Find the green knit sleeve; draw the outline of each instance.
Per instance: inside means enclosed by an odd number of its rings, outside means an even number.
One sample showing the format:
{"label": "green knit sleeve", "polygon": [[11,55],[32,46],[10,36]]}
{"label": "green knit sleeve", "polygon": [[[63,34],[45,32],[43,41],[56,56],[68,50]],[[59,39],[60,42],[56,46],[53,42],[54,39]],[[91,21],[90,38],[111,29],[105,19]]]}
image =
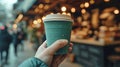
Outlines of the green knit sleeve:
{"label": "green knit sleeve", "polygon": [[39,59],[34,57],[28,59],[18,66],[19,67],[48,67],[48,65]]}

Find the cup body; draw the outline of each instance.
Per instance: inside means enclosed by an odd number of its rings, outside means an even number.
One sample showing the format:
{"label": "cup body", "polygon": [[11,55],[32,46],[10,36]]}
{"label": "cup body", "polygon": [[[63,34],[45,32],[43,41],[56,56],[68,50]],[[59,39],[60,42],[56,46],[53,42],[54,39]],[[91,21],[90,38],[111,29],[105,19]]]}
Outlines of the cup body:
{"label": "cup body", "polygon": [[[68,41],[68,45],[67,45],[64,47],[58,50],[55,54],[64,54],[68,53],[68,51],[70,40],[72,25],[72,20],[68,19],[70,20],[67,19],[66,21],[64,17],[63,21],[61,17],[61,21],[59,18],[60,18],[57,14],[56,20],[54,19],[53,21],[52,18],[50,20],[44,21],[45,31],[47,42],[47,47],[50,47],[48,46],[53,45],[51,44],[57,40],[62,39],[67,39]],[[55,17],[55,14],[54,15]],[[46,18],[47,20],[47,17]]]}

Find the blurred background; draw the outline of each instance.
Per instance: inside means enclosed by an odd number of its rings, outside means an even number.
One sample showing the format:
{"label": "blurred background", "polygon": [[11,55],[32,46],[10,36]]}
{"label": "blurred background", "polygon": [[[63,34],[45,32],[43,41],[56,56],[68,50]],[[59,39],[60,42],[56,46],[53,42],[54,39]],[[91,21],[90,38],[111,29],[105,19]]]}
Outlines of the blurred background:
{"label": "blurred background", "polygon": [[43,18],[44,19],[46,15],[50,14],[54,14],[58,13],[59,14],[63,14],[71,16],[74,21],[73,26],[72,24],[71,38],[71,42],[73,42],[74,43],[73,50],[63,62],[59,67],[120,67],[120,4],[120,0],[0,0],[0,67],[16,67],[25,60],[29,58],[30,57],[34,56],[35,53],[40,44],[46,40],[44,30]]}

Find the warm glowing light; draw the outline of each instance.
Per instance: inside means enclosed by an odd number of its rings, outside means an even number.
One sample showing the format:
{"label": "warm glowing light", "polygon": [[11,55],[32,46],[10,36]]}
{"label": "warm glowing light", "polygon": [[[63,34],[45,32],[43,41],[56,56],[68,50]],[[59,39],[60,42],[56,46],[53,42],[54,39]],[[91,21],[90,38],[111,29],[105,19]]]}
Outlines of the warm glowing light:
{"label": "warm glowing light", "polygon": [[17,23],[23,18],[23,14],[19,14],[19,15],[15,21],[15,23]]}
{"label": "warm glowing light", "polygon": [[86,8],[89,7],[89,3],[87,2],[86,1],[84,5]]}
{"label": "warm glowing light", "polygon": [[23,14],[21,14],[17,17],[20,19],[23,18]]}
{"label": "warm glowing light", "polygon": [[64,12],[62,14],[66,15],[68,13]]}
{"label": "warm glowing light", "polygon": [[71,13],[67,13],[68,16],[71,16]]}
{"label": "warm glowing light", "polygon": [[49,7],[49,5],[45,5],[44,9],[47,10]]}
{"label": "warm glowing light", "polygon": [[43,21],[41,19],[37,19],[37,22],[40,23]]}
{"label": "warm glowing light", "polygon": [[50,0],[45,0],[46,3],[50,3]]}
{"label": "warm glowing light", "polygon": [[44,5],[43,4],[39,4],[39,8],[43,8]]}
{"label": "warm glowing light", "polygon": [[63,6],[62,8],[61,6],[61,11],[66,11],[67,10],[65,6]]}
{"label": "warm glowing light", "polygon": [[84,8],[84,4],[80,4],[80,8]]}
{"label": "warm glowing light", "polygon": [[73,13],[77,10],[75,8],[71,8],[71,12]]}
{"label": "warm glowing light", "polygon": [[42,19],[43,20],[46,18],[43,16]]}
{"label": "warm glowing light", "polygon": [[88,22],[84,21],[82,22],[82,26],[87,26],[88,24]]}
{"label": "warm glowing light", "polygon": [[49,14],[53,14],[55,13],[51,13]]}
{"label": "warm glowing light", "polygon": [[105,26],[100,26],[100,30],[102,31],[106,31],[108,28]]}
{"label": "warm glowing light", "polygon": [[35,20],[34,19],[33,24],[37,24],[37,21]]}
{"label": "warm glowing light", "polygon": [[13,28],[16,29],[17,28],[17,24],[13,24]]}
{"label": "warm glowing light", "polygon": [[68,16],[71,16],[71,13],[67,13]]}
{"label": "warm glowing light", "polygon": [[114,9],[114,14],[119,14],[119,10],[117,8],[115,11]]}
{"label": "warm glowing light", "polygon": [[86,13],[86,11],[87,10],[83,9],[81,11],[82,14]]}
{"label": "warm glowing light", "polygon": [[105,2],[109,2],[111,0],[104,0]]}
{"label": "warm glowing light", "polygon": [[94,4],[96,2],[94,0],[90,0],[90,4]]}
{"label": "warm glowing light", "polygon": [[33,11],[38,12],[39,12],[39,9],[37,8]]}

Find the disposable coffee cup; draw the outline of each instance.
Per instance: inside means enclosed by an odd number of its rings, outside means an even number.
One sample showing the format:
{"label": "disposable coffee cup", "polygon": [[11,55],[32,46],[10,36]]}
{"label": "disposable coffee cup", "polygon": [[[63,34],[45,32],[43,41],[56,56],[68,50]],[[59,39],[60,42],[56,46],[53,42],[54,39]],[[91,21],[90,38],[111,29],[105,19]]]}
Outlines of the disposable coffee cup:
{"label": "disposable coffee cup", "polygon": [[58,50],[55,54],[64,54],[68,53],[68,51],[70,40],[72,25],[72,23],[73,21],[71,17],[67,15],[59,14],[50,14],[48,15],[47,15],[43,21],[44,23],[45,31],[47,42],[47,47],[51,46],[56,40],[63,39],[67,39],[68,41],[68,45]]}

